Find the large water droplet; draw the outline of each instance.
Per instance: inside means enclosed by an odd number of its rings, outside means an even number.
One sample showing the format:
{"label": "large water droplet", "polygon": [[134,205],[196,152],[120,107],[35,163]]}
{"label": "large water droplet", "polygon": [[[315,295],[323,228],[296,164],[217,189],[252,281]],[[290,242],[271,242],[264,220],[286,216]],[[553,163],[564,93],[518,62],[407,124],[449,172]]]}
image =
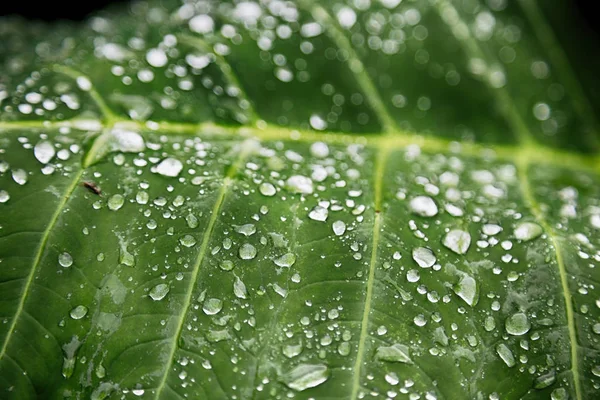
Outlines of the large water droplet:
{"label": "large water droplet", "polygon": [[20,185],[24,185],[26,184],[28,180],[28,176],[26,171],[22,169],[16,169],[12,171],[12,177],[15,182]]}
{"label": "large water droplet", "polygon": [[476,280],[472,277],[468,275],[463,275],[460,280],[453,288],[454,292],[470,306],[475,306],[478,301],[478,289]]}
{"label": "large water droplet", "polygon": [[276,194],[276,190],[275,186],[270,183],[264,182],[259,186],[259,190],[262,195],[269,197],[273,196]]}
{"label": "large water droplet", "polygon": [[543,233],[543,230],[541,226],[535,223],[531,222],[525,222],[518,224],[514,231],[514,235],[517,239],[525,241],[529,241],[535,239]]}
{"label": "large water droplet", "polygon": [[162,283],[155,286],[150,290],[149,295],[154,301],[159,301],[166,297],[167,294],[169,293],[170,289],[169,285]]}
{"label": "large water droplet", "polygon": [[335,221],[332,225],[332,228],[335,235],[340,236],[344,234],[346,230],[346,225],[343,221],[337,220],[339,221]]}
{"label": "large water droplet", "polygon": [[232,261],[228,260],[223,260],[219,265],[219,266],[222,270],[229,271],[233,269],[234,268],[234,264]]}
{"label": "large water droplet", "polygon": [[301,391],[318,386],[326,381],[329,377],[330,373],[328,367],[322,364],[301,364],[279,378],[290,388],[297,391]]}
{"label": "large water droplet", "polygon": [[239,249],[239,256],[241,259],[248,260],[255,258],[257,251],[255,247],[252,245],[247,243],[242,245]]}
{"label": "large water droplet", "polygon": [[310,219],[317,221],[322,221],[320,222],[326,221],[326,220],[328,216],[328,211],[326,208],[319,206],[315,206],[309,213],[308,215]]}
{"label": "large water droplet", "polygon": [[114,139],[111,144],[114,151],[137,153],[145,150],[145,143],[143,138],[140,134],[136,132],[123,130],[119,129],[113,129],[111,133]]}
{"label": "large water droplet", "polygon": [[417,196],[410,201],[410,210],[414,213],[421,216],[428,217],[432,217],[438,214],[438,208],[436,204],[433,199],[427,196]]}
{"label": "large water droplet", "polygon": [[525,334],[531,329],[531,325],[525,313],[515,313],[506,319],[505,324],[505,328],[508,333],[515,336],[519,336]]}
{"label": "large water droplet", "polygon": [[194,237],[194,236],[187,234],[180,238],[179,241],[183,246],[188,247],[188,248],[193,246],[197,243],[195,238]]}
{"label": "large water droplet", "polygon": [[161,175],[169,177],[175,177],[179,175],[183,168],[183,164],[179,160],[172,158],[166,158],[159,163],[156,167],[156,172]]}
{"label": "large water droplet", "polygon": [[209,298],[204,302],[203,306],[203,310],[206,315],[214,315],[218,313],[222,310],[223,306],[223,301],[217,298]]}
{"label": "large water droplet", "polygon": [[8,192],[4,190],[0,190],[0,203],[6,203],[10,198],[10,196]]}
{"label": "large water droplet", "polygon": [[247,297],[247,289],[244,283],[237,275],[233,285],[233,288],[235,296],[241,299],[246,299]]}
{"label": "large water droplet", "polygon": [[391,346],[381,346],[376,349],[375,359],[380,361],[395,362],[399,362],[403,363],[412,364],[413,362],[410,357],[410,354],[408,346],[401,344],[395,344]]}
{"label": "large water droplet", "polygon": [[34,150],[34,155],[37,160],[42,164],[46,164],[53,158],[56,153],[53,145],[48,141],[42,141],[35,145]]}
{"label": "large water droplet", "polygon": [[256,228],[254,224],[246,224],[239,226],[235,226],[235,230],[239,233],[244,235],[245,236],[249,236],[253,235],[256,231]]}
{"label": "large water droplet", "polygon": [[293,193],[308,194],[313,194],[313,184],[312,180],[308,177],[299,175],[294,175],[287,179],[286,183],[286,187],[289,191]]}
{"label": "large water droplet", "polygon": [[277,266],[282,267],[291,267],[296,261],[296,257],[294,253],[287,253],[278,258],[273,260],[273,261]]}
{"label": "large water droplet", "polygon": [[413,249],[412,254],[413,259],[420,267],[424,268],[428,268],[432,267],[435,263],[437,259],[432,250],[428,248],[422,247],[418,247]]}
{"label": "large water droplet", "polygon": [[108,201],[108,208],[113,211],[116,211],[120,209],[124,204],[124,197],[120,194],[116,194],[112,196],[111,196]]}
{"label": "large water droplet", "polygon": [[470,245],[471,241],[471,237],[469,233],[465,231],[456,229],[448,232],[444,238],[443,241],[444,246],[448,248],[454,252],[461,255],[466,253]]}
{"label": "large water droplet", "polygon": [[63,267],[66,268],[70,267],[73,263],[73,259],[71,255],[69,254],[70,253],[64,252],[60,254],[59,253],[58,260],[59,264]]}
{"label": "large water droplet", "polygon": [[496,352],[509,368],[515,366],[515,360],[512,351],[503,343],[496,345]]}
{"label": "large water droplet", "polygon": [[70,312],[70,317],[75,320],[78,320],[84,318],[88,311],[88,309],[86,306],[80,305],[73,308]]}

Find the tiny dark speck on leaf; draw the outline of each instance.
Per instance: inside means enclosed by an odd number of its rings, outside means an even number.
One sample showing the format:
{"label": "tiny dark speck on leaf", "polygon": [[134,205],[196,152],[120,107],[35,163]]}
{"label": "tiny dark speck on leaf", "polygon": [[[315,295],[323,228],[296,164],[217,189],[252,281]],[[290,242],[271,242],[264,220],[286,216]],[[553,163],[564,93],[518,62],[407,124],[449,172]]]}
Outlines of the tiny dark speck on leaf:
{"label": "tiny dark speck on leaf", "polygon": [[87,182],[83,182],[83,186],[93,193],[100,196],[101,194],[102,193],[100,188],[93,182],[89,182],[85,181]]}

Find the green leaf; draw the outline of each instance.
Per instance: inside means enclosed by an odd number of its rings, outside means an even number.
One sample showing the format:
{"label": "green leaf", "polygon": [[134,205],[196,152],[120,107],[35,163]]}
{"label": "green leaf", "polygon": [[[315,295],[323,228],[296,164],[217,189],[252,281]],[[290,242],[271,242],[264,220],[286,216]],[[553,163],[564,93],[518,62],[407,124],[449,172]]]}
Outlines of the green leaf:
{"label": "green leaf", "polygon": [[591,399],[600,396],[600,211],[597,46],[574,33],[579,21],[564,11],[568,4],[528,0],[288,2],[186,2],[153,0],[99,13],[83,24],[44,25],[12,18],[0,20],[0,399],[148,398],[153,399],[393,398],[426,399]]}

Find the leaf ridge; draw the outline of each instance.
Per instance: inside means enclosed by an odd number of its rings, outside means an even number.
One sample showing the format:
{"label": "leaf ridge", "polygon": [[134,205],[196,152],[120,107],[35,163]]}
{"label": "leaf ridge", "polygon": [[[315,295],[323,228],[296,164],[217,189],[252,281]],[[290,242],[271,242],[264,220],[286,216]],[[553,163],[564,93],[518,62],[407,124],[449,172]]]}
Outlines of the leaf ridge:
{"label": "leaf ridge", "polygon": [[359,339],[357,354],[353,370],[351,399],[357,399],[360,386],[360,381],[365,349],[365,345],[366,339],[369,335],[368,328],[368,323],[371,310],[371,304],[375,278],[375,269],[378,257],[378,252],[379,242],[382,225],[382,193],[383,181],[385,174],[385,165],[390,151],[385,147],[380,147],[376,159],[376,163],[374,179],[375,201],[375,214],[373,226],[373,236],[371,254],[369,265],[369,271],[366,286],[366,290],[365,301],[361,323],[361,329]]}
{"label": "leaf ridge", "polygon": [[384,131],[389,132],[399,132],[395,122],[392,117],[371,78],[366,71],[364,65],[358,56],[352,45],[342,30],[327,11],[322,6],[315,4],[309,4],[305,1],[300,1],[298,5],[302,6],[310,12],[314,19],[322,25],[329,36],[340,50],[347,52],[348,56],[346,60],[350,69],[363,93],[382,125]]}
{"label": "leaf ridge", "polygon": [[196,260],[194,264],[189,286],[185,297],[185,301],[181,308],[181,312],[178,319],[177,330],[174,336],[172,345],[168,355],[168,361],[158,386],[156,388],[156,400],[160,399],[161,394],[167,384],[167,380],[183,329],[186,315],[192,301],[193,294],[199,275],[202,263],[207,253],[212,234],[219,216],[221,208],[227,195],[229,187],[233,183],[235,175],[238,171],[246,158],[253,149],[252,143],[248,143],[244,142],[239,145],[243,148],[239,153],[237,158],[228,171],[222,184],[211,212],[211,216],[206,229],[203,235],[203,239]]}
{"label": "leaf ridge", "polygon": [[200,50],[214,55],[216,64],[224,75],[231,85],[235,86],[239,91],[239,98],[248,106],[245,110],[248,114],[250,125],[255,125],[260,119],[257,114],[231,65],[225,57],[215,52],[206,41],[205,42],[202,38],[184,34],[176,36],[180,41]]}
{"label": "leaf ridge", "polygon": [[530,164],[526,157],[521,157],[517,166],[519,182],[524,199],[528,203],[529,208],[537,222],[540,224],[548,236],[550,244],[554,247],[565,305],[570,346],[571,370],[573,377],[576,400],[583,400],[582,393],[581,384],[579,376],[579,363],[577,349],[578,346],[576,332],[575,320],[572,301],[572,297],[568,282],[568,275],[560,246],[559,247],[558,236],[547,221],[532,191],[528,174]]}
{"label": "leaf ridge", "polygon": [[43,234],[35,254],[33,264],[30,272],[27,277],[16,312],[12,319],[11,323],[4,341],[0,350],[0,360],[6,356],[8,345],[15,331],[16,326],[21,314],[25,312],[24,307],[36,274],[44,253],[51,233],[59,219],[60,216],[82,177],[85,169],[80,167],[69,183],[66,190],[63,195]]}

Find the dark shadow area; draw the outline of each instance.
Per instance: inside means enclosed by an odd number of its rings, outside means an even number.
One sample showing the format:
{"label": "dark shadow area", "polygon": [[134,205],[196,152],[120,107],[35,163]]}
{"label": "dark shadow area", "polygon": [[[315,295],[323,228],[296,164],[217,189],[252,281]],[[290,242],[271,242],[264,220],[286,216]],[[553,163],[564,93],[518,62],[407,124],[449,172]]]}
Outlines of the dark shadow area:
{"label": "dark shadow area", "polygon": [[30,1],[16,0],[4,0],[0,2],[0,16],[17,15],[27,19],[47,21],[66,20],[80,21],[86,19],[90,14],[103,9],[110,5],[129,3],[131,1],[125,0],[101,0],[71,1],[61,0],[53,2]]}

